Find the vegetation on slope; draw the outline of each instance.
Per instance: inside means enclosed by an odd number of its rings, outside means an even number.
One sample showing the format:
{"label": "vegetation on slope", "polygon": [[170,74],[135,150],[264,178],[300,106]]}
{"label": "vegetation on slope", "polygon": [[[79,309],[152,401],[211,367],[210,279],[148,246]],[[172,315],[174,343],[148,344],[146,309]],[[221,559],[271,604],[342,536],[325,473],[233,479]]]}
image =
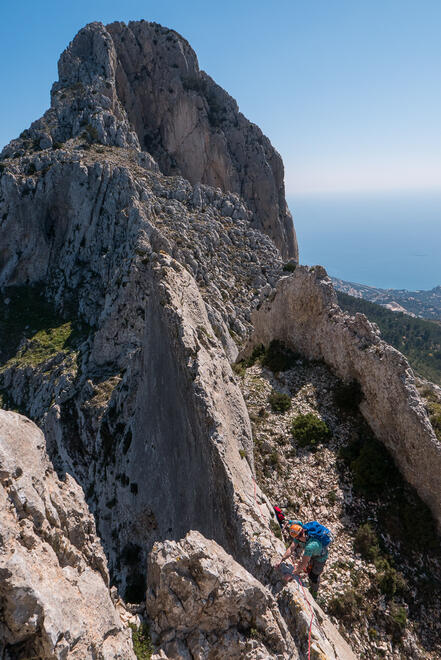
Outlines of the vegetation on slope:
{"label": "vegetation on slope", "polygon": [[138,660],[149,660],[153,652],[153,647],[148,626],[145,623],[138,627],[133,624],[128,624],[132,632],[132,640],[135,654]]}
{"label": "vegetation on slope", "polygon": [[8,287],[0,301],[0,369],[11,366],[38,366],[61,352],[72,352],[84,338],[86,328],[72,318],[65,319],[55,310],[54,306],[45,299],[40,288],[35,286]]}
{"label": "vegetation on slope", "polygon": [[401,352],[407,357],[413,369],[422,376],[433,382],[441,385],[441,326],[431,321],[411,317],[402,313],[393,312],[381,306],[362,299],[353,297],[341,292],[337,292],[338,301],[341,308],[353,315],[358,312],[365,314],[370,321],[377,323],[381,331],[382,338]]}
{"label": "vegetation on slope", "polygon": [[[319,592],[319,603],[326,612],[337,620],[341,631],[361,658],[408,657],[431,659],[440,657],[440,636],[441,552],[437,530],[432,514],[413,488],[405,482],[388,451],[373,435],[357,409],[362,397],[357,382],[342,384],[324,364],[299,358],[288,370],[281,361],[277,373],[262,368],[268,349],[261,347],[259,355],[249,360],[253,365],[241,365],[244,373],[241,383],[253,428],[256,481],[273,503],[283,507],[289,519],[318,520],[330,528],[335,535]],[[275,387],[289,393],[291,404],[284,412],[274,411],[269,397]],[[331,431],[317,443],[311,442],[319,424]],[[306,443],[292,431],[299,425],[305,428]],[[438,398],[426,396],[436,415]],[[283,354],[285,347],[279,343],[270,350]],[[281,532],[274,523],[271,528],[278,536]]]}

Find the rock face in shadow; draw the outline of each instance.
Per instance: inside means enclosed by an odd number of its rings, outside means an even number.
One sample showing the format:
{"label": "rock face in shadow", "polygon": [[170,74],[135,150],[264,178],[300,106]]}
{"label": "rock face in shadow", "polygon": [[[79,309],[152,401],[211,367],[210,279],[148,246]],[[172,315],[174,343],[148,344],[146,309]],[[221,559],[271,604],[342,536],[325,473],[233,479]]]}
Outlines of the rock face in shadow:
{"label": "rock face in shadow", "polygon": [[[236,102],[206,74],[200,71],[195,53],[183,38],[175,32],[157,24],[141,21],[128,24],[115,23],[105,27],[99,23],[93,23],[82,29],[59,59],[59,81],[53,86],[51,108],[41,120],[33,124],[24,139],[45,148],[83,134],[89,140],[111,145],[141,148],[153,156],[164,174],[180,174],[193,184],[203,183],[240,196],[252,212],[251,224],[271,237],[284,257],[298,260],[298,249],[291,216],[285,200],[283,163],[279,155],[258,127],[247,120],[239,111]],[[11,155],[21,149],[20,141],[13,141],[2,155]]]}
{"label": "rock face in shadow", "polygon": [[298,267],[293,275],[280,279],[272,295],[253,316],[255,332],[245,353],[250,352],[252,346],[261,343],[267,344],[274,339],[279,339],[310,359],[324,360],[342,380],[349,382],[355,379],[360,384],[363,394],[360,410],[377,437],[386,445],[406,480],[413,485],[422,499],[429,505],[441,529],[441,446],[430,423],[427,412],[416,389],[413,373],[403,355],[380,339],[378,328],[360,313],[352,317],[340,310],[331,281],[322,267]]}
{"label": "rock face in shadow", "polygon": [[134,658],[130,630],[124,630],[110,597],[106,559],[96,534],[95,524],[85,502],[82,490],[72,477],[67,474],[64,483],[58,479],[46,454],[43,434],[31,421],[15,413],[0,410],[0,652],[2,658],[103,658],[124,660]]}

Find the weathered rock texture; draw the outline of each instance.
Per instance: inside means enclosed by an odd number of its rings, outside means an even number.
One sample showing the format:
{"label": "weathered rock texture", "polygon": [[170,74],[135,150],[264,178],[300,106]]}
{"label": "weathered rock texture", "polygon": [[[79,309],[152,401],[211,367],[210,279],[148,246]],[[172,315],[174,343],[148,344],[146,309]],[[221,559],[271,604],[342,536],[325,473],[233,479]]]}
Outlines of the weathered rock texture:
{"label": "weathered rock texture", "polygon": [[[238,351],[229,333],[250,333],[249,311],[276,282],[280,269],[280,257],[268,238],[248,226],[246,209],[240,199],[200,186],[194,188],[180,178],[168,178],[137,165],[136,156],[109,148],[104,152],[44,152],[33,158],[34,176],[26,176],[28,158],[12,162],[1,178],[4,245],[0,281],[10,287],[6,295],[13,298],[15,287],[37,282],[63,315],[73,308],[86,329],[75,350],[66,348],[53,358],[32,357],[32,340],[28,351],[12,358],[0,369],[1,386],[11,401],[41,423],[47,435],[49,451],[60,474],[67,470],[79,480],[89,498],[114,571],[127,583],[139,572],[134,557],[142,558],[157,538],[180,538],[193,524],[234,553],[241,552],[233,490],[242,491],[244,479],[252,507],[252,447],[248,414],[224,351],[234,358]],[[105,166],[96,161],[105,157]]]}
{"label": "weathered rock texture", "polygon": [[[195,53],[180,35],[157,24],[142,22],[115,23],[105,27],[99,23],[91,24],[82,29],[59,59],[59,81],[53,86],[51,108],[42,119],[32,125],[24,137],[43,149],[83,134],[92,141],[97,140],[106,145],[127,146],[144,149],[155,158],[163,174],[180,174],[193,184],[204,183],[222,190],[239,194],[252,212],[252,225],[271,236],[284,257],[298,259],[298,250],[291,216],[285,200],[282,159],[258,127],[248,121],[238,110],[236,102],[206,74],[200,71]],[[2,155],[11,155],[24,146],[21,141],[13,141]]]}
{"label": "weathered rock texture", "polygon": [[361,314],[352,317],[340,311],[331,281],[322,267],[298,267],[293,275],[280,279],[271,298],[253,316],[254,334],[247,350],[259,343],[267,344],[273,339],[280,339],[310,359],[324,360],[343,381],[355,380],[360,383],[364,397],[359,409],[374,432],[390,451],[402,473],[432,510],[441,529],[441,446],[430,423],[427,412],[416,389],[413,373],[403,355],[380,339],[378,329]]}
{"label": "weathered rock texture", "polygon": [[[275,658],[301,658],[305,649],[297,649],[294,639],[305,639],[313,611],[314,615],[311,638],[311,658],[349,660],[354,657],[346,643],[330,625],[323,627],[323,614],[315,604],[308,606],[295,585],[291,585],[279,593],[279,605],[274,595],[224,551],[216,542],[205,539],[200,533],[193,531],[178,543],[168,541],[155,545],[149,557],[147,603],[147,610],[152,620],[158,645],[170,659],[209,658],[213,660],[228,658],[232,660]],[[290,625],[289,629],[279,610],[280,604]]]}
{"label": "weathered rock texture", "polygon": [[124,630],[110,598],[106,560],[95,530],[95,523],[85,503],[81,487],[67,474],[64,483],[58,479],[46,454],[43,434],[32,422],[15,413],[0,410],[0,654],[2,658],[77,658],[82,660],[95,658],[127,660],[134,657],[129,629]]}

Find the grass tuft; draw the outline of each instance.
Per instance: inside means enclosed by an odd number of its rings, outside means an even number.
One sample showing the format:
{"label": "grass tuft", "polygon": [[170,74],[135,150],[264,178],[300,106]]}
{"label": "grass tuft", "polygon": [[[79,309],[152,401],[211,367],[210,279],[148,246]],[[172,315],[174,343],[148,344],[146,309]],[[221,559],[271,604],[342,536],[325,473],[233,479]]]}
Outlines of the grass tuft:
{"label": "grass tuft", "polygon": [[129,626],[132,632],[132,638],[134,651],[138,660],[150,660],[153,653],[153,646],[148,625],[145,623],[138,627],[134,624],[130,623]]}

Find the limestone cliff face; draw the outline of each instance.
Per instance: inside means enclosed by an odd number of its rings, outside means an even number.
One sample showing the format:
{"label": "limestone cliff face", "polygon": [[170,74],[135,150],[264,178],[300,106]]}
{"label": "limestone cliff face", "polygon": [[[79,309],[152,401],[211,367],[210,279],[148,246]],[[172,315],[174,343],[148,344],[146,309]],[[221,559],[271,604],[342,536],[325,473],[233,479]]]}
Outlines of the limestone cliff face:
{"label": "limestone cliff face", "polygon": [[[240,195],[252,212],[251,224],[271,237],[285,258],[298,259],[298,250],[291,216],[285,200],[282,159],[258,127],[251,123],[239,112],[236,102],[206,74],[200,71],[195,53],[180,35],[157,24],[141,21],[128,24],[115,23],[106,27],[98,23],[90,24],[80,32],[62,55],[59,62],[59,80],[52,88],[52,107],[41,120],[32,125],[28,136],[48,147],[53,141],[63,142],[84,132],[106,144],[139,147],[154,156],[164,174],[180,174],[193,184],[202,183]],[[21,145],[14,143],[6,153],[13,153]]]}
{"label": "limestone cliff face", "polygon": [[[232,191],[164,174],[151,154],[141,149],[122,96],[123,83],[117,83],[118,56],[110,30],[94,24],[81,32],[60,60],[60,82],[54,86],[52,109],[3,151],[0,175],[0,284],[2,288],[2,363],[0,367],[0,393],[6,405],[27,412],[44,430],[48,453],[61,478],[70,473],[83,487],[107,555],[112,579],[130,601],[144,599],[146,558],[155,541],[179,540],[192,528],[215,540],[257,579],[269,585],[277,580],[270,562],[283,548],[268,527],[272,512],[254,481],[251,428],[243,397],[229,363],[238,355],[238,344],[252,332],[251,313],[271,291],[281,274],[282,256],[268,233],[281,244],[284,239],[274,223],[263,232],[249,187],[231,185]],[[293,643],[303,649],[307,632],[298,620],[302,607],[285,607],[283,617],[294,632]],[[266,163],[257,176],[267,178],[268,189],[274,190],[276,175]],[[260,133],[239,117],[248,144]],[[154,153],[166,171],[165,149]],[[268,160],[278,158],[265,141]],[[160,30],[161,42],[166,49],[168,32]],[[11,333],[11,325],[22,319],[23,326]],[[286,254],[292,254],[289,239],[283,248]],[[204,108],[201,125],[209,130]],[[198,102],[193,90],[186,90],[192,100]],[[277,199],[274,217],[280,218]]]}
{"label": "limestone cliff face", "polygon": [[[296,660],[307,656],[306,632],[311,625],[311,658],[326,658],[334,660],[354,660],[354,656],[347,644],[326,619],[318,606],[308,594],[307,602],[296,582],[273,590],[266,588],[213,541],[207,540],[199,532],[191,532],[178,543],[168,541],[155,545],[149,557],[147,608],[153,624],[155,637],[163,652],[172,660],[210,657],[214,660],[256,660],[266,658],[285,658]],[[286,608],[298,613],[293,617],[286,616],[289,625],[280,612]],[[305,640],[303,646],[298,644],[299,635]]]}
{"label": "limestone cliff face", "polygon": [[414,376],[404,356],[380,339],[378,329],[361,314],[351,317],[340,310],[332,284],[323,267],[298,267],[292,276],[282,278],[271,296],[253,316],[254,334],[246,352],[254,345],[276,339],[282,340],[310,359],[323,359],[341,379],[347,382],[354,380],[360,383],[364,397],[359,408],[375,433],[390,451],[402,473],[432,510],[441,529],[441,446],[430,423],[427,412],[416,389]]}
{"label": "limestone cliff face", "polygon": [[[265,236],[249,228],[246,209],[238,198],[199,188],[195,189],[181,179],[168,179],[155,172],[138,166],[136,157],[108,149],[104,166],[96,160],[102,153],[46,152],[33,157],[34,177],[23,175],[29,167],[27,159],[10,165],[1,178],[4,201],[2,283],[9,285],[8,295],[14,296],[14,286],[38,282],[63,315],[72,307],[86,328],[75,351],[64,350],[55,361],[13,358],[2,367],[1,385],[12,401],[37,419],[46,431],[50,453],[59,472],[68,471],[78,479],[89,496],[112,566],[129,585],[138,573],[130,563],[131,552],[140,552],[140,562],[156,538],[180,538],[193,524],[233,552],[240,551],[231,481],[232,462],[224,466],[223,452],[234,454],[239,476],[248,468],[248,491],[252,486],[247,460],[239,458],[242,450],[252,466],[251,434],[247,413],[223,349],[234,358],[237,351],[229,332],[246,333],[249,325],[249,306],[258,304],[261,290],[275,282],[280,268],[276,250]],[[247,287],[250,276],[257,287],[250,299]]]}

